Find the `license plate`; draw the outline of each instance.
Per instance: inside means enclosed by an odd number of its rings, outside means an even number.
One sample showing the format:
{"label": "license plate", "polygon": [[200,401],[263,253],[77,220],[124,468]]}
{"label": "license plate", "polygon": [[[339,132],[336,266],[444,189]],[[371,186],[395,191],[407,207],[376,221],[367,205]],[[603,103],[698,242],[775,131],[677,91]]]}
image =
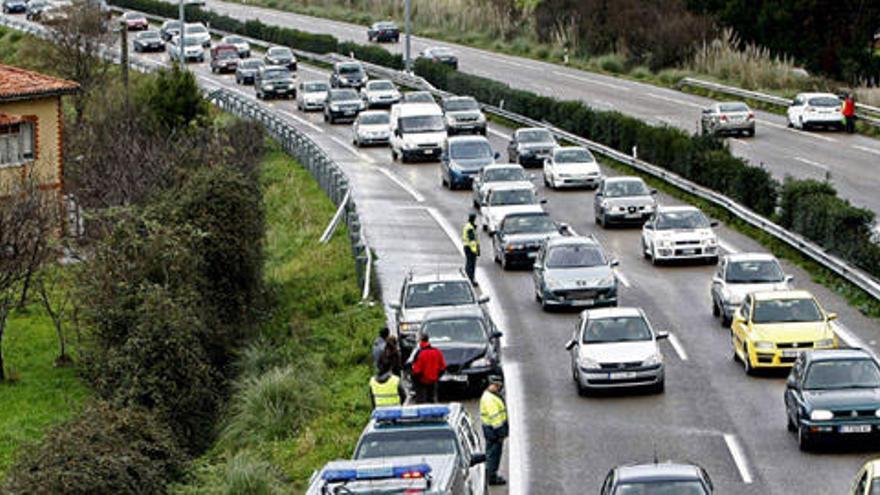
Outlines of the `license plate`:
{"label": "license plate", "polygon": [[636,372],[615,372],[613,373],[609,373],[608,378],[611,380],[618,380],[633,379],[637,376]]}
{"label": "license plate", "polygon": [[347,110],[343,112],[343,115],[354,115],[355,112],[351,110]]}
{"label": "license plate", "polygon": [[793,350],[785,350],[782,352],[782,356],[788,358],[797,357],[801,351]]}
{"label": "license plate", "polygon": [[872,429],[871,425],[842,425],[839,429],[840,433],[871,433]]}
{"label": "license plate", "polygon": [[458,374],[445,374],[440,377],[440,382],[467,382],[467,376]]}
{"label": "license plate", "polygon": [[626,218],[637,218],[641,217],[641,214],[639,213],[627,213],[626,216]]}
{"label": "license plate", "polygon": [[695,249],[684,249],[680,252],[684,255],[691,255],[696,254],[697,250]]}
{"label": "license plate", "polygon": [[428,149],[424,151],[425,154],[430,155],[431,155],[435,153],[435,150],[433,149]]}

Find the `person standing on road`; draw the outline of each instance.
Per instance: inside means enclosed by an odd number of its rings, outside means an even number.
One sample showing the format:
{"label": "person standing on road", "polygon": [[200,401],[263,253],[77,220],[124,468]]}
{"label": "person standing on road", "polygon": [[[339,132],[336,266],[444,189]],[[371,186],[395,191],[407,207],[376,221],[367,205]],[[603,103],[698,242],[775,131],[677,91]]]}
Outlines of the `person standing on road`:
{"label": "person standing on road", "polygon": [[475,279],[476,260],[480,253],[479,239],[476,227],[476,214],[470,213],[468,218],[468,222],[464,226],[462,234],[462,242],[466,259],[465,270],[468,277],[475,287],[478,285]]}
{"label": "person standing on road", "polygon": [[855,102],[852,93],[848,93],[845,100],[844,100],[842,113],[845,120],[846,132],[851,134],[855,132],[855,122],[856,118],[855,107]]}
{"label": "person standing on road", "polygon": [[505,485],[507,480],[498,474],[503,448],[503,444],[509,433],[508,419],[506,405],[502,393],[503,382],[501,377],[492,375],[489,379],[489,384],[480,399],[480,413],[484,437],[486,441],[486,458],[487,462],[486,471],[489,485]]}
{"label": "person standing on road", "polygon": [[377,371],[379,368],[379,361],[382,356],[386,346],[386,342],[390,334],[389,329],[385,326],[379,330],[379,334],[374,341],[372,347],[372,353],[373,365]]}
{"label": "person standing on road", "polygon": [[402,368],[402,355],[396,337],[391,335],[386,339],[386,343],[378,365],[380,369],[386,368],[396,375],[400,375]]}
{"label": "person standing on road", "polygon": [[406,395],[399,376],[395,374],[388,368],[381,368],[375,375],[371,377],[369,383],[371,400],[373,408],[382,407],[401,406],[405,400]]}
{"label": "person standing on road", "polygon": [[436,403],[438,399],[437,395],[439,379],[446,370],[446,364],[445,359],[441,351],[431,346],[428,333],[422,332],[419,345],[412,359],[412,382],[415,393],[415,400],[416,404]]}

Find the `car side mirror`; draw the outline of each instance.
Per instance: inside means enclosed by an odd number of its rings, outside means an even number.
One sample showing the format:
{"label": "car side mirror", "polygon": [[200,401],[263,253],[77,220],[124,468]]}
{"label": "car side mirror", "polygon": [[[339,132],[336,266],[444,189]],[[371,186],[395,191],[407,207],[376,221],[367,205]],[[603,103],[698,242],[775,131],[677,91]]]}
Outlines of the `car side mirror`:
{"label": "car side mirror", "polygon": [[784,279],[786,283],[790,283],[794,281],[794,276],[792,275],[786,275]]}
{"label": "car side mirror", "polygon": [[399,310],[401,306],[399,303],[394,302],[389,304],[389,307],[394,310]]}
{"label": "car side mirror", "polygon": [[503,337],[503,332],[499,331],[496,331],[492,333],[490,337],[493,339],[497,339]]}
{"label": "car side mirror", "polygon": [[828,313],[827,318],[830,322],[831,321],[837,320],[838,316],[837,313]]}
{"label": "car side mirror", "polygon": [[735,314],[732,321],[736,324],[742,324],[746,322],[746,320],[741,314],[737,313],[738,314]]}
{"label": "car side mirror", "polygon": [[616,267],[620,265],[620,261],[617,259],[612,259],[610,262],[610,266],[612,267]]}
{"label": "car side mirror", "polygon": [[487,458],[485,453],[474,453],[471,457],[470,462],[470,466],[472,467],[486,462]]}
{"label": "car side mirror", "polygon": [[570,351],[571,350],[576,347],[577,343],[576,341],[572,339],[567,342],[565,346],[565,349]]}
{"label": "car side mirror", "polygon": [[711,221],[710,223],[710,227],[715,228],[719,226],[721,224],[717,221]]}
{"label": "car side mirror", "polygon": [[547,204],[548,200],[546,198],[542,198],[541,200],[540,198],[540,204]]}
{"label": "car side mirror", "polygon": [[493,156],[494,156],[495,161],[496,160],[500,159],[501,155],[500,153],[496,151]]}
{"label": "car side mirror", "polygon": [[654,230],[653,224],[649,223],[645,223],[643,227],[644,229],[649,230]]}
{"label": "car side mirror", "polygon": [[717,276],[715,276],[714,278],[713,276],[712,283],[715,284],[722,284],[723,282],[722,278]]}
{"label": "car side mirror", "polygon": [[653,190],[650,190],[650,194],[653,195],[659,194],[657,193],[659,192],[655,189],[651,189]]}
{"label": "car side mirror", "polygon": [[558,230],[560,234],[567,235],[570,231],[570,226],[566,223],[560,223],[558,227]]}
{"label": "car side mirror", "polygon": [[478,298],[478,303],[480,304],[484,304],[490,301],[490,296],[486,295],[483,295]]}
{"label": "car side mirror", "polygon": [[597,191],[595,194],[596,198],[601,197],[604,195],[601,191]]}
{"label": "car side mirror", "polygon": [[670,337],[670,333],[666,331],[660,331],[656,333],[656,339],[659,340],[664,340],[669,338]]}
{"label": "car side mirror", "polygon": [[394,135],[397,137],[401,137],[402,135],[402,133],[400,129],[398,128],[396,128],[394,132]]}

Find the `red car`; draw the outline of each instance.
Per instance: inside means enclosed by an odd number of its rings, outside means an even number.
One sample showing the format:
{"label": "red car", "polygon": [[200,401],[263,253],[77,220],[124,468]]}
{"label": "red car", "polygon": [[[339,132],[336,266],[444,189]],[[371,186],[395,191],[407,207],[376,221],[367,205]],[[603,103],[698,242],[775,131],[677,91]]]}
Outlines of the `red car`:
{"label": "red car", "polygon": [[122,21],[126,26],[127,30],[131,31],[146,30],[149,28],[149,24],[147,18],[142,14],[134,12],[128,12],[122,15]]}

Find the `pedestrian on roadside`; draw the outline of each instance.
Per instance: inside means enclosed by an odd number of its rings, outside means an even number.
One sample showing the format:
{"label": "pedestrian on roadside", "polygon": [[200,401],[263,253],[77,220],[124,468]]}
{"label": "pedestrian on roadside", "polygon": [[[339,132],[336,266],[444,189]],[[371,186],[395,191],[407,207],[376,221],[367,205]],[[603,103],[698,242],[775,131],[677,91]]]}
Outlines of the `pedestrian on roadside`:
{"label": "pedestrian on roadside", "polygon": [[462,241],[464,252],[466,258],[465,271],[472,284],[476,287],[478,285],[475,279],[475,271],[477,258],[480,254],[480,250],[478,233],[476,227],[476,214],[470,213],[468,217],[468,221],[465,225],[462,232]]}
{"label": "pedestrian on roadside", "polygon": [[399,406],[405,401],[406,395],[399,376],[387,368],[380,368],[378,372],[370,378],[369,384],[370,390],[370,395],[373,408]]}
{"label": "pedestrian on roadside", "polygon": [[379,362],[386,346],[386,341],[390,334],[390,332],[387,326],[380,328],[378,335],[374,341],[372,347],[372,358],[375,369],[379,370]]}
{"label": "pedestrian on roadside", "polygon": [[402,355],[396,337],[391,334],[386,340],[385,347],[379,361],[379,369],[386,368],[396,375],[400,376],[402,369]]}
{"label": "pedestrian on roadside", "polygon": [[429,334],[422,332],[419,345],[412,359],[411,373],[413,386],[415,393],[415,400],[416,404],[436,403],[438,399],[437,393],[439,380],[447,368],[443,353],[430,345]]}
{"label": "pedestrian on roadside", "polygon": [[842,113],[845,120],[846,132],[851,134],[855,132],[855,124],[856,120],[855,103],[854,98],[852,93],[848,93],[844,101]]}
{"label": "pedestrian on roadside", "polygon": [[486,441],[486,473],[489,485],[504,485],[508,482],[498,472],[502,455],[504,441],[509,435],[508,419],[506,405],[502,394],[503,386],[502,377],[493,375],[489,379],[489,384],[482,395],[480,401],[480,413],[484,437]]}

